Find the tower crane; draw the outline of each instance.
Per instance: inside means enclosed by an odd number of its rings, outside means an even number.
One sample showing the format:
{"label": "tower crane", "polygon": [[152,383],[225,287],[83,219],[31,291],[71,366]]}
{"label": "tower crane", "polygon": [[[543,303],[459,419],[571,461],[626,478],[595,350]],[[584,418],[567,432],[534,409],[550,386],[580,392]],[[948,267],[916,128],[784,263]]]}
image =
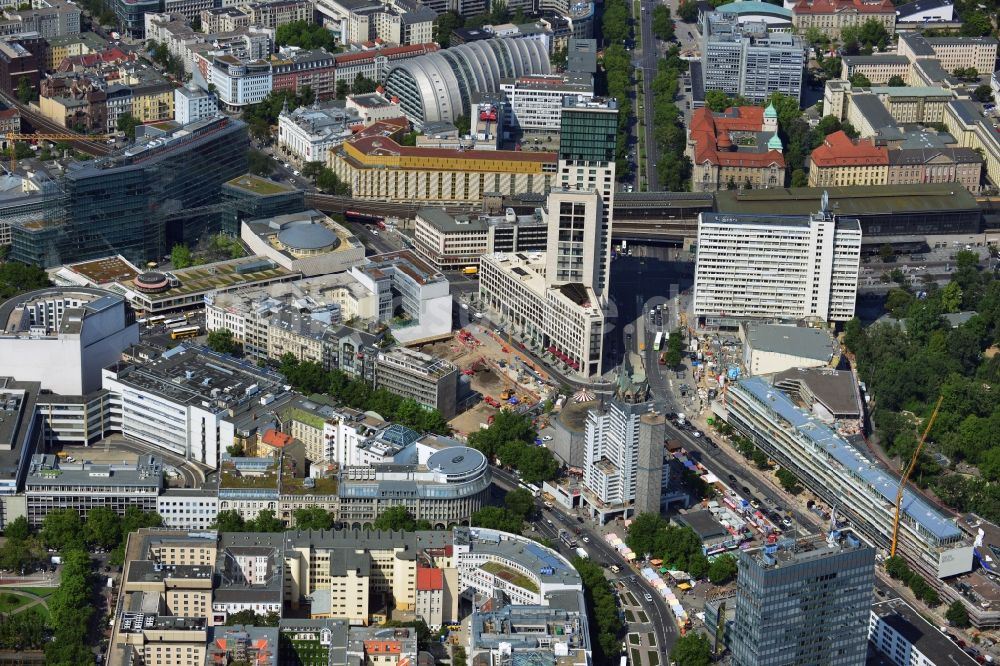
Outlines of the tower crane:
{"label": "tower crane", "polygon": [[896,553],[899,527],[901,515],[901,507],[905,486],[916,464],[929,433],[938,415],[943,399],[942,395],[938,400],[919,441],[909,463],[902,476],[899,483],[895,504],[895,511],[890,552],[890,557],[894,557]]}
{"label": "tower crane", "polygon": [[13,132],[9,132],[4,135],[8,143],[8,147],[10,154],[10,173],[14,172],[17,164],[16,153],[16,141],[36,141],[40,140],[61,141],[80,141],[87,142],[97,139],[109,139],[117,137],[113,134],[105,134],[83,135],[71,133],[48,133],[22,134]]}

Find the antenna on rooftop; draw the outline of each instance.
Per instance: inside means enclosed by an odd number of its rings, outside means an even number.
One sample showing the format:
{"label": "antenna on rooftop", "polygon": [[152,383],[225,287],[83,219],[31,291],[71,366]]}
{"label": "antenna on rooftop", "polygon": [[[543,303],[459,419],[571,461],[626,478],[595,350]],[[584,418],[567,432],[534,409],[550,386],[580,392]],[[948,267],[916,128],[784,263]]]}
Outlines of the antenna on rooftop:
{"label": "antenna on rooftop", "polygon": [[828,191],[824,190],[821,196],[821,208],[820,212],[825,215],[828,211],[829,202],[829,198]]}

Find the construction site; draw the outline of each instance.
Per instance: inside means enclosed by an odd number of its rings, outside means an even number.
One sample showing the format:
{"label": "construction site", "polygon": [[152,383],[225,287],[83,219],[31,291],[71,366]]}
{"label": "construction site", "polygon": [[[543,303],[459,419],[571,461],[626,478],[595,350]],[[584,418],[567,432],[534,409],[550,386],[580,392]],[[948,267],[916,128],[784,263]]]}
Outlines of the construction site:
{"label": "construction site", "polygon": [[480,325],[472,324],[456,332],[452,338],[422,346],[421,351],[449,361],[459,368],[470,383],[471,389],[482,395],[482,400],[470,409],[454,418],[450,423],[456,434],[463,436],[489,425],[500,410],[527,411],[539,403],[553,397],[558,387],[553,384],[548,374],[516,347],[511,341]]}

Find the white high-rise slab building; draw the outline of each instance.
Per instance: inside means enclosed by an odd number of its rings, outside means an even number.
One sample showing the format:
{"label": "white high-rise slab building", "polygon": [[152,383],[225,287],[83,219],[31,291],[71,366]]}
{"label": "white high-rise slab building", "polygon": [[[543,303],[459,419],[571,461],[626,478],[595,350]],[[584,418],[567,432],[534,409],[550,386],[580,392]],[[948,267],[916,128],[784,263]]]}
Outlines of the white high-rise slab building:
{"label": "white high-rise slab building", "polygon": [[862,234],[858,220],[839,218],[825,211],[808,216],[788,216],[703,213],[699,216],[694,311],[700,319],[760,319],[771,320],[794,319],[822,322],[847,321],[854,316],[859,269]]}

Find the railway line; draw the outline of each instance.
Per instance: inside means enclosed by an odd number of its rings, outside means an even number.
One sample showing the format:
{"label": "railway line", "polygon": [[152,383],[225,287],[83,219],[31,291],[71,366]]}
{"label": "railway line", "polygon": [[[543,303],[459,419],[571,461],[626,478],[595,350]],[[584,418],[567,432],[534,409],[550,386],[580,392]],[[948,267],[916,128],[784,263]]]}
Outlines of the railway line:
{"label": "railway line", "polygon": [[[17,99],[4,91],[0,91],[0,99],[9,106],[17,109],[20,113],[23,123],[30,125],[35,132],[44,133],[77,134],[81,137],[87,136],[73,131],[43,116],[29,106],[22,103]],[[102,142],[82,138],[73,141],[73,147],[85,153],[95,156],[104,156],[109,154],[112,150]]]}

